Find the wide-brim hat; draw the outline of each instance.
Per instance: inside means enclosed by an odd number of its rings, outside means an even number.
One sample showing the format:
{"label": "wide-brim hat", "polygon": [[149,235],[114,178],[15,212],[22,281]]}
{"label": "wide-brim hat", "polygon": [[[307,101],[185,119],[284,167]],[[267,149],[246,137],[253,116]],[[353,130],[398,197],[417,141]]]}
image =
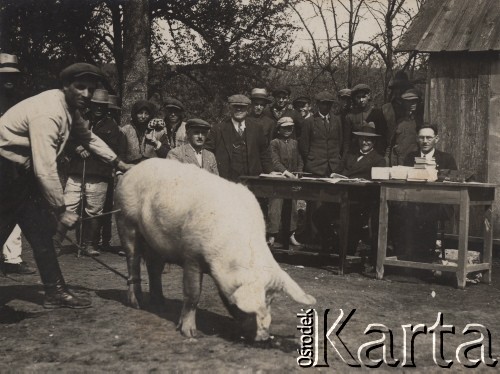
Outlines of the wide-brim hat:
{"label": "wide-brim hat", "polygon": [[275,88],[274,88],[272,92],[272,93],[273,96],[277,96],[278,94],[283,93],[287,95],[288,96],[290,96],[291,92],[291,89],[287,86],[279,86]]}
{"label": "wide-brim hat", "polygon": [[362,126],[360,131],[354,131],[353,134],[358,136],[373,137],[378,137],[382,136],[380,135],[376,132],[376,130],[374,122],[368,122],[370,123],[366,123]]}
{"label": "wide-brim hat", "polygon": [[264,88],[255,88],[253,89],[252,89],[250,97],[251,100],[258,99],[265,100],[267,103],[271,103],[272,101],[269,97],[269,96],[266,89]]}
{"label": "wide-brim hat", "polygon": [[94,92],[92,97],[91,100],[92,103],[103,104],[109,104],[109,94],[107,90],[103,89],[96,89]]}
{"label": "wide-brim hat", "polygon": [[354,95],[360,92],[365,92],[369,93],[371,92],[371,88],[366,84],[358,84],[351,89],[351,95]]}
{"label": "wide-brim hat", "polygon": [[108,108],[110,109],[121,110],[121,108],[119,105],[119,96],[115,95],[109,95],[108,98]]}
{"label": "wide-brim hat", "polygon": [[328,91],[322,91],[315,96],[315,100],[318,101],[331,102],[335,102],[336,100],[335,96],[330,92]]}
{"label": "wide-brim hat", "polygon": [[76,63],[67,67],[61,71],[60,75],[60,79],[64,82],[69,82],[82,77],[86,76],[95,78],[97,80],[104,80],[104,76],[102,72],[98,67],[91,64],[85,63]]}
{"label": "wide-brim hat", "polygon": [[20,73],[20,71],[18,68],[18,59],[16,55],[13,55],[5,53],[0,53],[0,73]]}
{"label": "wide-brim hat", "polygon": [[243,105],[247,106],[251,104],[251,100],[246,96],[241,94],[235,94],[237,95],[233,95],[228,98],[228,104],[233,105]]}
{"label": "wide-brim hat", "polygon": [[176,99],[172,97],[168,97],[165,99],[165,103],[164,107],[167,108],[175,108],[179,110],[184,111],[185,109],[183,103],[177,99]]}
{"label": "wide-brim hat", "polygon": [[211,125],[207,122],[201,119],[195,118],[196,119],[191,119],[187,120],[186,125],[185,124],[186,130],[187,130],[191,128],[201,128],[209,130],[211,129]]}

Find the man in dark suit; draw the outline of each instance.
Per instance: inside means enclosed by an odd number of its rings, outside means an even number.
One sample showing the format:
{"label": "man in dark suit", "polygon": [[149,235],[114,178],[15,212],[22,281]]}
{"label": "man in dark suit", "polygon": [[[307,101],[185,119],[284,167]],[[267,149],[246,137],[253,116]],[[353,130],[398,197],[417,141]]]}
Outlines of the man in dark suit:
{"label": "man in dark suit", "polygon": [[340,117],[332,113],[332,106],[335,100],[334,95],[324,90],[316,95],[318,110],[312,117],[307,118],[304,122],[303,129],[299,142],[299,150],[303,158],[305,164],[304,171],[320,177],[328,177],[332,173],[339,173],[342,167],[341,163],[341,159],[344,147],[344,137],[342,125]]}
{"label": "man in dark suit", "polygon": [[[341,174],[350,178],[356,178],[371,179],[371,171],[372,167],[385,167],[385,158],[375,150],[376,143],[380,136],[376,131],[375,124],[371,122],[365,124],[360,130],[352,133],[356,136],[358,145],[357,150],[352,149],[343,157],[342,162]],[[374,200],[368,195],[362,195],[358,196],[359,203],[350,205],[349,224],[348,253],[354,255],[362,235],[362,231],[363,227],[368,225],[370,217],[372,226],[371,251],[369,255],[369,260],[374,266],[377,240],[376,234],[378,230],[378,202]],[[325,204],[318,209],[314,216],[314,222],[322,236],[323,250],[329,250],[332,232],[331,222],[338,219],[338,210],[334,204]]]}
{"label": "man in dark suit", "polygon": [[263,114],[265,110],[272,101],[269,97],[266,88],[256,88],[252,89],[250,98],[252,103],[252,108],[248,118],[252,118],[252,121],[262,127],[265,136],[269,144],[275,135],[276,120],[267,116]]}
{"label": "man in dark suit", "polygon": [[[449,206],[442,206],[434,204],[418,203],[408,203],[405,212],[404,245],[403,256],[411,260],[430,262],[435,259],[435,252],[439,219],[450,219],[453,213],[453,208]],[[425,125],[420,127],[417,133],[417,142],[419,150],[408,154],[404,162],[404,166],[414,166],[415,162],[415,157],[424,157],[430,160],[435,159],[437,170],[457,170],[457,166],[454,158],[451,154],[437,150],[436,145],[439,140],[437,125]]]}
{"label": "man in dark suit", "polygon": [[232,95],[228,100],[230,114],[230,118],[224,120],[220,123],[212,127],[206,143],[206,149],[212,151],[215,155],[220,176],[234,182],[238,182],[240,176],[245,175],[257,176],[261,173],[270,173],[272,170],[272,164],[270,150],[267,139],[265,138],[262,127],[258,125],[250,119],[247,116],[251,102],[249,98],[243,95]]}

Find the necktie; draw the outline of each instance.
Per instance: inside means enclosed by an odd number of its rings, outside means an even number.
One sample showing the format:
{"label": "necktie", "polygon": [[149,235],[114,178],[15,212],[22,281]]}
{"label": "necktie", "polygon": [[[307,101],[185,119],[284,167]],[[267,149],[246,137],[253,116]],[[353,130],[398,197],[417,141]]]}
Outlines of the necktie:
{"label": "necktie", "polygon": [[242,123],[240,123],[242,122],[238,123],[238,132],[241,137],[243,134],[243,132]]}

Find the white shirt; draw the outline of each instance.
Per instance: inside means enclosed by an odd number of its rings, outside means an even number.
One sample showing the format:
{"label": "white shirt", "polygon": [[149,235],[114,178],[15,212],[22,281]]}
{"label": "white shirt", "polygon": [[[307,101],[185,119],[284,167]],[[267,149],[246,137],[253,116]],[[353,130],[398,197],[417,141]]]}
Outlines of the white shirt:
{"label": "white shirt", "polygon": [[360,161],[363,157],[367,155],[371,152],[372,152],[374,148],[371,149],[371,150],[365,153],[360,150],[360,153],[357,159],[357,161]]}
{"label": "white shirt", "polygon": [[190,145],[194,152],[196,158],[200,167],[204,167],[203,166],[202,150],[198,151],[190,144]]}
{"label": "white shirt", "polygon": [[427,161],[428,160],[432,160],[432,158],[434,158],[435,149],[436,148],[432,149],[429,153],[425,154],[421,152],[421,157],[425,157]]}
{"label": "white shirt", "polygon": [[240,129],[242,134],[245,129],[246,128],[245,121],[239,122],[236,121],[232,118],[231,118],[233,125],[235,129],[238,133],[240,133]]}

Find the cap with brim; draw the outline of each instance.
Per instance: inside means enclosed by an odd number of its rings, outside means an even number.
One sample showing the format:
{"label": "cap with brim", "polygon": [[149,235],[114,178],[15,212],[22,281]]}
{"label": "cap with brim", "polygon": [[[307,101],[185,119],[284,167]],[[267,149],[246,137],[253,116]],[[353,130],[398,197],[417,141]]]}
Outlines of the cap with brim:
{"label": "cap with brim", "polygon": [[243,105],[247,106],[251,104],[251,100],[246,96],[245,95],[237,94],[238,95],[233,95],[228,98],[228,104],[233,105]]}
{"label": "cap with brim", "polygon": [[259,99],[264,100],[268,103],[271,103],[272,101],[269,97],[269,96],[266,89],[262,88],[254,88],[253,90],[252,88],[250,99],[252,100]]}
{"label": "cap with brim", "polygon": [[334,102],[335,100],[335,96],[331,93],[327,91],[322,91],[315,96],[315,100],[318,101],[330,102]]}
{"label": "cap with brim", "polygon": [[85,76],[94,78],[98,80],[103,80],[104,76],[99,68],[91,64],[85,63],[76,63],[67,67],[61,71],[60,75],[60,79],[64,82],[68,81],[72,81],[78,78],[81,78]]}
{"label": "cap with brim", "polygon": [[357,93],[361,92],[365,92],[369,93],[371,92],[371,88],[366,84],[359,84],[355,86],[351,89],[351,95],[355,95]]}
{"label": "cap with brim", "polygon": [[20,71],[18,68],[18,59],[16,55],[13,55],[5,53],[0,53],[0,73],[20,73]]}
{"label": "cap with brim", "polygon": [[420,98],[419,92],[417,90],[413,89],[408,89],[410,90],[405,91],[401,96],[402,99],[407,100],[419,100]]}
{"label": "cap with brim", "polygon": [[99,104],[109,104],[109,95],[107,90],[103,89],[96,89],[91,99],[91,102]]}
{"label": "cap with brim", "polygon": [[291,91],[289,87],[287,86],[279,86],[274,89],[273,88],[272,94],[273,96],[277,96],[278,94],[283,93],[287,95],[288,97],[291,93]]}
{"label": "cap with brim", "polygon": [[354,135],[370,137],[379,137],[382,135],[377,134],[375,126],[376,125],[372,122],[366,123],[368,124],[363,125],[360,131],[357,131],[353,132]]}
{"label": "cap with brim", "polygon": [[108,108],[110,109],[121,110],[121,108],[119,105],[119,97],[116,95],[108,95]]}
{"label": "cap with brim", "polygon": [[293,100],[293,105],[295,106],[299,104],[300,103],[306,103],[310,104],[311,102],[310,98],[309,98],[305,96],[300,96]]}
{"label": "cap with brim", "polygon": [[208,122],[204,121],[205,120],[194,118],[196,119],[189,119],[186,123],[186,128],[187,130],[191,128],[201,128],[205,129],[210,130],[211,126]]}
{"label": "cap with brim", "polygon": [[350,98],[352,93],[350,89],[340,89],[338,93],[338,97],[343,98],[341,97],[346,97]]}
{"label": "cap with brim", "polygon": [[277,127],[283,127],[290,126],[294,126],[294,122],[292,118],[290,117],[281,117],[277,122]]}
{"label": "cap with brim", "polygon": [[172,97],[168,97],[165,99],[165,103],[164,107],[167,108],[175,108],[179,110],[184,111],[185,110],[184,106],[182,102]]}

